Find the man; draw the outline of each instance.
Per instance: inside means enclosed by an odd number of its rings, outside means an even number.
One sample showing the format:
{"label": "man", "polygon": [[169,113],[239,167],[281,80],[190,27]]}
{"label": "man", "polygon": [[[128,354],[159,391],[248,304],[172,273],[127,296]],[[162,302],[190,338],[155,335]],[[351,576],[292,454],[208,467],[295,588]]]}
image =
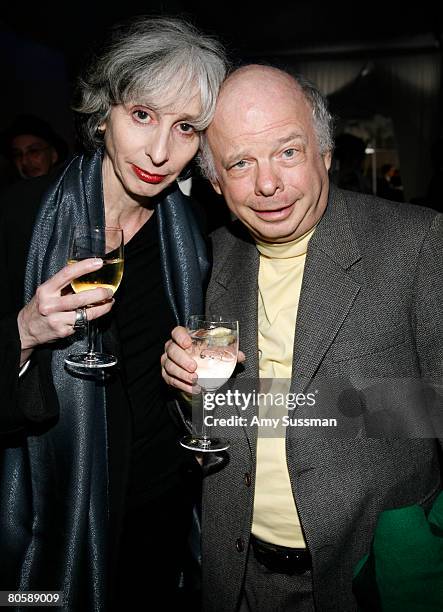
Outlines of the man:
{"label": "man", "polygon": [[[216,191],[222,193],[237,221],[213,234],[214,267],[207,294],[207,311],[240,321],[240,345],[247,358],[238,378],[291,378],[292,391],[319,390],[320,396],[328,384],[344,380],[344,392],[337,397],[338,415],[363,427],[340,438],[304,435],[295,427],[287,427],[286,438],[265,438],[253,427],[232,436],[228,462],[209,472],[204,483],[202,534],[204,612],[289,611],[351,612],[358,608],[351,587],[356,564],[368,552],[378,517],[383,510],[419,503],[427,510],[441,488],[437,442],[431,436],[411,439],[394,429],[392,437],[366,437],[364,426],[380,407],[382,416],[399,405],[400,415],[412,413],[420,396],[420,380],[430,384],[435,396],[442,381],[443,356],[442,283],[442,216],[428,209],[387,202],[362,194],[342,191],[329,185],[328,174],[332,151],[331,120],[320,94],[306,82],[274,68],[254,65],[238,69],[224,83],[203,150],[202,164]],[[191,341],[184,328],[175,328],[162,359],[164,379],[174,387],[190,393],[197,365],[185,352]],[[302,406],[299,414],[309,415],[311,408]]]}
{"label": "man", "polygon": [[68,152],[67,145],[59,135],[55,133],[51,126],[45,121],[33,115],[21,115],[16,118],[10,128],[5,131],[1,137],[3,154],[13,163],[18,174],[21,178],[26,179],[47,175],[54,167],[64,161]]}

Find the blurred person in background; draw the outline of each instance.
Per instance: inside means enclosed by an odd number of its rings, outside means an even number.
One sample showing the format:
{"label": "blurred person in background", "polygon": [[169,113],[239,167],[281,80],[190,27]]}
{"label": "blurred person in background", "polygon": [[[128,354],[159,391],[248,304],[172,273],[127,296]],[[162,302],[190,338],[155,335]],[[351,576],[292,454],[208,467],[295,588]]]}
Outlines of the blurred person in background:
{"label": "blurred person in background", "polygon": [[377,181],[377,194],[379,197],[393,201],[403,202],[404,200],[402,183],[399,171],[394,165],[388,163],[381,166],[380,171],[380,176]]}
{"label": "blurred person in background", "polygon": [[355,191],[362,193],[371,193],[371,185],[364,173],[363,166],[364,165],[366,144],[362,139],[352,134],[346,133],[342,133],[336,138],[333,156],[333,164],[334,170],[331,174],[331,179],[334,184],[343,189]]}
{"label": "blurred person in background", "polygon": [[2,153],[13,165],[19,177],[23,179],[35,178],[50,173],[52,169],[64,162],[68,156],[69,150],[66,143],[53,129],[49,123],[34,115],[27,114],[17,116],[9,128],[4,131],[0,138],[1,148]]}

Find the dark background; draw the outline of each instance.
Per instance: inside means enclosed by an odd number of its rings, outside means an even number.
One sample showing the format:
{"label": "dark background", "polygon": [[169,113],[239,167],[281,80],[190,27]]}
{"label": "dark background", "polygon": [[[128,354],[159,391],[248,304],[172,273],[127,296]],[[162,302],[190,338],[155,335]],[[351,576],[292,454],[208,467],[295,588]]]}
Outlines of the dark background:
{"label": "dark background", "polygon": [[442,38],[442,2],[415,2],[408,8],[405,3],[374,2],[330,3],[324,5],[313,1],[273,2],[260,8],[257,2],[242,1],[234,2],[189,0],[184,2],[173,0],[153,0],[141,3],[121,2],[100,2],[76,0],[62,3],[18,3],[3,8],[0,19],[1,28],[16,33],[19,37],[50,47],[64,56],[70,74],[76,72],[83,49],[99,37],[108,25],[135,14],[161,14],[186,17],[205,30],[222,38],[237,55],[244,58],[282,56],[303,52],[308,47],[326,48],[340,45],[345,56],[351,51],[370,49],[376,52],[400,42],[404,48],[415,48],[417,35],[428,35],[421,40],[424,47],[440,46]]}
{"label": "dark background", "polygon": [[[422,195],[431,172],[429,148],[433,139],[443,135],[442,120],[442,77],[441,64],[443,31],[441,2],[416,2],[410,8],[386,2],[364,2],[319,4],[313,1],[268,3],[263,7],[253,2],[177,1],[173,0],[130,3],[117,3],[77,0],[63,3],[11,3],[2,9],[0,20],[0,67],[2,71],[3,94],[0,98],[0,130],[7,126],[17,113],[33,112],[47,119],[74,146],[74,136],[70,111],[71,86],[91,47],[101,38],[107,26],[135,14],[169,15],[186,17],[207,32],[217,35],[226,44],[234,62],[262,61],[276,63],[296,71],[311,63],[328,61],[336,68],[357,59],[362,62],[362,74],[331,94],[332,109],[339,119],[367,119],[375,114],[394,115],[393,106],[408,105],[412,115],[402,118],[403,132],[413,116],[414,104],[422,104],[416,112],[430,122],[423,127],[423,119],[411,134],[411,144],[417,157],[422,156],[420,165],[412,169],[412,161],[407,159],[407,135],[400,136],[404,169],[408,174],[410,197]],[[386,64],[394,56],[407,62],[412,59],[410,74],[414,72],[414,57],[432,58],[434,68],[432,84],[414,85],[396,97],[385,92],[395,89],[395,81],[380,77]],[[420,100],[432,85],[432,96],[429,113]]]}

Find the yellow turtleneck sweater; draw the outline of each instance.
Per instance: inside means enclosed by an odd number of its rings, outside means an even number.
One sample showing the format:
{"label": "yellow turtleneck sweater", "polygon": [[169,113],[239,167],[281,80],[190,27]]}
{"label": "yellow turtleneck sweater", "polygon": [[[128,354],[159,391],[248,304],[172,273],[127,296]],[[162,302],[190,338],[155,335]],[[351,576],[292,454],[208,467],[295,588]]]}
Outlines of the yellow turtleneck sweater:
{"label": "yellow turtleneck sweater", "polygon": [[[293,347],[298,306],[308,243],[316,227],[292,242],[282,244],[256,243],[260,254],[258,313],[258,328],[259,370],[261,379],[287,379],[286,391],[289,391],[289,385],[292,374]],[[306,546],[291,487],[286,459],[285,429],[264,432],[259,427],[257,446],[256,478],[252,532],[256,537],[267,542],[289,547],[302,548]],[[274,407],[267,417],[277,416]]]}

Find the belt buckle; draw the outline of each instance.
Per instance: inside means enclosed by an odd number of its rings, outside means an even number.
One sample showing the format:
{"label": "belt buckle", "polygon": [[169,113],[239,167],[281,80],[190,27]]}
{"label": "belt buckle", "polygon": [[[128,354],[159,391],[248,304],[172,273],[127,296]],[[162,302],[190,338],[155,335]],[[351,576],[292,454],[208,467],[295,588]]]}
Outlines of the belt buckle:
{"label": "belt buckle", "polygon": [[279,573],[289,575],[301,575],[310,569],[311,565],[309,551],[306,549],[291,553],[291,551],[280,550],[275,546],[269,544],[269,549],[264,541],[263,543],[253,536],[251,540],[254,555],[258,562],[270,571],[274,573]]}

